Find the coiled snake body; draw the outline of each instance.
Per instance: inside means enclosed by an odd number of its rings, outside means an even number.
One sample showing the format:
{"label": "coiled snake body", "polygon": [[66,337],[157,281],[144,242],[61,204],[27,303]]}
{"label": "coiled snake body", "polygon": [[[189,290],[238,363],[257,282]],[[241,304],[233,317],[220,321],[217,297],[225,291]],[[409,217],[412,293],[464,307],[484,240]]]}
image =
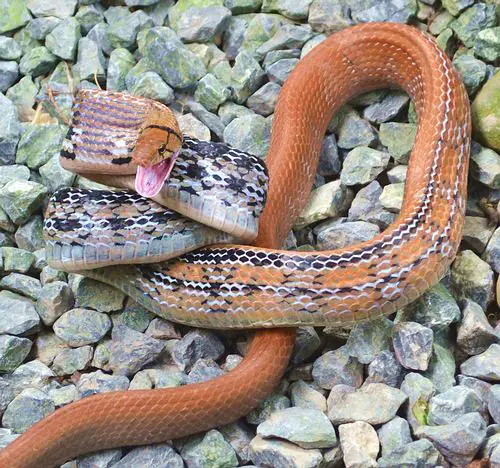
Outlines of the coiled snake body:
{"label": "coiled snake body", "polygon": [[[90,275],[121,288],[161,316],[187,324],[215,328],[272,328],[257,332],[243,363],[237,369],[216,380],[179,389],[123,392],[93,396],[64,407],[28,430],[0,454],[0,466],[51,466],[84,452],[123,445],[135,445],[166,440],[230,422],[249,411],[276,385],[286,366],[294,341],[294,330],[276,327],[343,325],[394,312],[417,297],[441,278],[453,259],[459,245],[466,204],[466,189],[470,136],[469,101],[462,85],[446,56],[427,35],[404,25],[371,23],[341,31],[320,44],[300,62],[283,87],[273,121],[271,146],[267,158],[270,181],[268,197],[255,246],[221,245],[198,250],[158,266],[111,267]],[[418,131],[407,174],[404,201],[399,217],[385,232],[362,244],[340,250],[310,253],[277,251],[304,205],[312,184],[322,140],[333,113],[355,95],[381,87],[403,88],[415,102],[418,118]]]}

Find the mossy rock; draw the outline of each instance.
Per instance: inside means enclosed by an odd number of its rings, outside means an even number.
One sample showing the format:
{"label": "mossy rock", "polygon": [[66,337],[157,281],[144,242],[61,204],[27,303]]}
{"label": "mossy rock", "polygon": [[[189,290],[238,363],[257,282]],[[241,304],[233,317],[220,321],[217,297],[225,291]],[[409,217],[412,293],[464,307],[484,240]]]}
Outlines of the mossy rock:
{"label": "mossy rock", "polygon": [[472,107],[472,114],[474,137],[486,146],[498,151],[500,150],[500,73],[496,73],[482,88],[473,102]]}

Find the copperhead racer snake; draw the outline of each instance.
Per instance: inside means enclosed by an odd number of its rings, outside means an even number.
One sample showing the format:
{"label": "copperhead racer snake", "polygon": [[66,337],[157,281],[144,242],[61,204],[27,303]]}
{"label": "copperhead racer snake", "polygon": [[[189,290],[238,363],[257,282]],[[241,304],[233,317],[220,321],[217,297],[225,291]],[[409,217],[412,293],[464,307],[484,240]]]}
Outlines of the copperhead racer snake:
{"label": "copperhead racer snake", "polygon": [[[367,23],[338,32],[317,46],[299,62],[282,89],[274,117],[270,149],[266,160],[270,179],[268,198],[254,245],[219,245],[201,249],[157,266],[109,267],[95,277],[127,290],[122,284],[134,284],[136,298],[142,295],[153,311],[162,310],[162,316],[188,324],[216,328],[258,328],[243,362],[236,369],[215,380],[180,388],[98,394],[61,408],[33,426],[0,453],[0,467],[45,467],[57,465],[82,453],[114,447],[155,443],[191,434],[231,422],[249,411],[275,387],[285,370],[294,344],[294,327],[301,325],[328,326],[349,324],[391,313],[418,297],[445,274],[458,249],[466,206],[466,189],[471,126],[468,96],[449,60],[429,36],[413,28],[398,24]],[[342,105],[360,93],[384,87],[404,89],[415,103],[418,117],[418,130],[407,174],[403,206],[397,220],[378,236],[359,245],[335,251],[305,252],[278,250],[305,204],[312,185],[323,137],[331,118]]]}

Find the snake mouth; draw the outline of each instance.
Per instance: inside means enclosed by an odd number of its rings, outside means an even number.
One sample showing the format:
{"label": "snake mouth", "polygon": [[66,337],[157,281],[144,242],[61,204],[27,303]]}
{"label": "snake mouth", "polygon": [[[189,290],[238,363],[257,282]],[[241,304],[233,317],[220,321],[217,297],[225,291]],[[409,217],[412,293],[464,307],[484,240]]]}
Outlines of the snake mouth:
{"label": "snake mouth", "polygon": [[147,167],[137,166],[135,182],[135,190],[142,196],[149,198],[153,197],[158,194],[172,170],[176,159],[179,152],[177,151],[171,155],[171,157],[156,164]]}

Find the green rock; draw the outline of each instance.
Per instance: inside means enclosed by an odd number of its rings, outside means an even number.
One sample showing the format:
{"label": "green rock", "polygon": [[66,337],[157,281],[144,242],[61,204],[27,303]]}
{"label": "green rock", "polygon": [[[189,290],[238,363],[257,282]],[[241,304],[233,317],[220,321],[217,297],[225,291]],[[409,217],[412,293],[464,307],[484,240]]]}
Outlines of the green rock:
{"label": "green rock", "polygon": [[196,100],[211,112],[216,112],[221,104],[227,101],[231,97],[231,92],[229,88],[225,86],[212,74],[206,74],[198,83],[194,96]]}
{"label": "green rock", "polygon": [[51,367],[54,373],[58,376],[71,375],[78,371],[86,369],[92,360],[93,352],[93,348],[90,346],[81,346],[83,347],[65,349],[61,350],[56,356]]}
{"label": "green rock", "polygon": [[500,73],[496,73],[480,90],[472,104],[472,115],[474,135],[478,140],[490,148],[500,151]]}
{"label": "green rock", "polygon": [[129,70],[125,77],[125,81],[126,89],[132,89],[135,85],[141,78],[145,74],[152,71],[153,66],[148,60],[142,59]]}
{"label": "green rock", "polygon": [[473,5],[474,1],[475,0],[442,0],[442,5],[451,15],[456,16],[469,6]]}
{"label": "green rock", "polygon": [[476,40],[478,34],[484,29],[495,26],[496,20],[495,5],[482,3],[477,3],[466,10],[455,20],[450,25],[451,28],[466,47],[472,48]]}
{"label": "green rock", "polygon": [[404,192],[404,183],[395,183],[384,186],[382,193],[380,196],[380,202],[383,208],[393,213],[398,213],[401,209],[403,200]]}
{"label": "green rock", "polygon": [[446,28],[440,33],[436,39],[436,42],[438,45],[447,55],[451,53],[451,49],[453,42],[453,32],[450,28]]}
{"label": "green rock", "polygon": [[0,165],[7,165],[15,163],[15,154],[18,142],[22,131],[22,127],[20,123],[16,109],[12,101],[0,93],[0,114],[2,117],[2,123],[0,126]]}
{"label": "green rock", "polygon": [[157,4],[160,0],[125,0],[125,4],[128,6],[133,6],[131,7],[140,6],[149,6]]}
{"label": "green rock", "polygon": [[203,435],[196,436],[184,444],[181,453],[183,460],[190,466],[196,466],[200,468],[229,468],[238,466],[238,459],[232,446],[227,442],[219,431],[213,429]]}
{"label": "green rock", "polygon": [[61,23],[61,19],[54,17],[43,17],[39,18],[35,18],[31,20],[26,27],[26,29],[29,33],[32,38],[41,41],[45,40],[47,36],[57,25]]}
{"label": "green rock", "polygon": [[14,223],[19,225],[25,223],[33,213],[41,207],[44,198],[47,193],[47,189],[42,185],[35,182],[19,180],[9,182],[5,185],[0,193],[0,206],[7,213],[9,217]]}
{"label": "green rock", "polygon": [[380,128],[379,137],[382,144],[387,147],[390,153],[398,163],[407,164],[414,143],[417,127],[418,126],[414,124],[398,123],[390,122],[388,123],[381,123]]}
{"label": "green rock", "polygon": [[74,66],[73,70],[79,81],[88,80],[94,81],[95,77],[99,80],[104,80],[105,76],[105,61],[104,56],[98,44],[92,40],[86,37],[84,37],[79,40],[78,47],[77,62]]}
{"label": "green rock", "polygon": [[429,27],[429,32],[436,36],[445,30],[453,20],[453,16],[447,11],[442,11],[436,15],[432,21]]}
{"label": "green rock", "polygon": [[[16,228],[15,226],[8,217],[4,210],[0,208],[0,229],[7,232],[11,233],[15,232]],[[1,259],[0,262],[1,263]]]}
{"label": "green rock", "polygon": [[95,42],[99,47],[99,49],[107,55],[110,55],[113,49],[108,40],[107,32],[111,26],[108,24],[103,22],[95,25],[87,35],[86,38],[90,40]]}
{"label": "green rock", "polygon": [[290,21],[279,15],[262,13],[254,16],[250,21],[244,32],[244,37],[240,48],[247,51],[253,55],[259,47],[272,38],[282,25]]}
{"label": "green rock", "polygon": [[234,103],[229,101],[219,107],[218,114],[223,124],[227,126],[233,119],[248,115],[253,115],[252,111],[246,107]]}
{"label": "green rock", "polygon": [[112,49],[121,48],[134,49],[138,32],[143,29],[151,28],[153,25],[153,21],[142,10],[138,10],[133,13],[117,21],[112,23],[106,32],[106,38]]}
{"label": "green rock", "polygon": [[250,115],[235,119],[224,129],[224,141],[230,145],[241,150],[261,157],[265,157],[269,148],[271,124],[269,120],[259,115]]}
{"label": "green rock", "polygon": [[27,124],[24,132],[19,142],[16,158],[16,164],[25,164],[31,169],[37,169],[48,162],[54,156],[59,154],[64,137],[67,132],[67,127],[55,124],[42,125],[34,124]]}
{"label": "green rock", "polygon": [[224,0],[178,0],[176,4],[171,7],[168,14],[170,26],[175,30],[178,28],[178,23],[182,15],[191,8],[196,7],[224,6]]}
{"label": "green rock", "polygon": [[125,296],[122,292],[112,287],[100,282],[87,278],[78,276],[72,285],[75,297],[76,305],[78,307],[88,308],[96,310],[100,312],[111,312],[119,310],[123,307]]}
{"label": "green rock", "polygon": [[225,6],[230,9],[233,15],[239,15],[247,13],[254,13],[259,12],[262,4],[262,0],[225,0],[224,3]]}
{"label": "green rock", "polygon": [[38,84],[34,82],[30,76],[25,76],[17,83],[10,88],[9,89],[6,94],[7,98],[11,100],[16,107],[19,118],[23,121],[28,121],[32,119],[34,115],[34,111],[33,108],[35,104],[35,99],[39,90]]}
{"label": "green rock", "polygon": [[475,54],[491,62],[493,62],[500,57],[500,27],[496,27],[492,28],[488,28],[483,30],[478,33],[474,47]]}
{"label": "green rock", "polygon": [[206,75],[206,69],[201,59],[194,54],[178,39],[173,31],[165,27],[156,27],[149,30],[145,38],[144,45],[142,49],[144,58],[152,64],[153,68],[165,81],[168,84],[174,88],[184,88],[195,85],[202,76]]}
{"label": "green rock", "polygon": [[471,155],[470,168],[470,173],[475,179],[492,188],[493,189],[500,189],[500,155],[491,149],[483,149],[480,151]]}
{"label": "green rock", "polygon": [[451,388],[455,385],[455,377],[456,363],[452,351],[447,346],[443,346],[437,343],[433,343],[433,352],[430,360],[428,369],[421,374],[432,381],[438,393],[441,393]]}
{"label": "green rock", "polygon": [[234,99],[236,103],[243,104],[250,95],[251,95],[262,86],[266,76],[259,64],[248,51],[242,50],[236,57],[233,69],[233,78],[232,83]]}
{"label": "green rock", "polygon": [[44,0],[28,0],[28,8],[35,17],[48,16],[53,16],[64,19],[73,16],[78,0],[52,0],[48,1]]}
{"label": "green rock", "polygon": [[106,88],[109,90],[122,91],[126,89],[126,84],[125,79],[130,70],[133,68],[136,62],[131,52],[124,48],[117,48],[111,54],[109,60],[107,74],[107,84]]}
{"label": "green rock", "polygon": [[47,74],[53,70],[58,62],[58,58],[54,55],[44,46],[36,47],[27,52],[22,58],[20,62],[20,72],[25,75],[30,75],[34,77]]}
{"label": "green rock", "polygon": [[2,187],[9,182],[16,180],[23,180],[27,181],[30,177],[30,173],[29,169],[25,166],[21,165],[9,165],[7,166],[0,166],[0,187]]}
{"label": "green rock", "polygon": [[17,29],[27,24],[31,17],[26,7],[26,0],[0,0],[0,34]]}
{"label": "green rock", "polygon": [[212,42],[225,30],[228,20],[231,16],[231,11],[225,7],[219,6],[210,6],[208,7],[194,7],[190,8],[181,15],[178,20],[175,29],[180,39],[184,42]]}
{"label": "green rock", "polygon": [[22,50],[20,46],[13,38],[4,36],[0,36],[0,60],[18,60],[22,55]]}
{"label": "green rock", "polygon": [[90,344],[96,343],[103,338],[110,329],[112,324],[108,315],[97,311],[79,308],[75,308],[68,311],[58,318],[52,326],[56,335],[72,347],[84,346]]}
{"label": "green rock", "polygon": [[112,6],[104,11],[104,16],[108,24],[112,25],[116,22],[120,21],[129,17],[131,13],[127,7],[123,6]]}
{"label": "green rock", "polygon": [[278,13],[293,20],[302,20],[307,19],[312,0],[263,0],[262,8],[261,11],[267,13]]}
{"label": "green rock", "polygon": [[340,178],[343,183],[348,186],[366,184],[372,181],[386,168],[390,158],[389,153],[378,151],[365,146],[359,146],[350,151],[345,158]]}
{"label": "green rock", "polygon": [[77,13],[76,13],[75,17],[81,25],[81,30],[85,36],[95,25],[104,21],[104,17],[100,10],[93,5],[84,5],[79,8]]}
{"label": "green rock", "polygon": [[212,68],[211,73],[221,82],[226,85],[230,85],[232,81],[233,77],[232,69],[228,61],[220,62]]}
{"label": "green rock", "polygon": [[45,242],[43,238],[43,222],[41,216],[35,216],[28,221],[28,222],[17,229],[15,236],[16,243],[19,248],[32,252],[41,249],[45,247]]}
{"label": "green rock", "polygon": [[32,343],[29,339],[8,335],[0,335],[0,372],[13,372],[22,363],[29,353],[31,349]]}
{"label": "green rock", "polygon": [[474,94],[479,88],[486,78],[486,64],[472,56],[464,54],[454,59],[453,63],[460,75],[464,83],[469,94],[470,95]]}
{"label": "green rock", "polygon": [[374,143],[377,139],[376,133],[367,121],[361,118],[355,110],[349,107],[348,107],[343,115],[339,116],[338,137],[338,147],[345,149],[351,149],[360,146],[369,146]]}
{"label": "green rock", "polygon": [[28,52],[32,49],[38,47],[42,45],[39,41],[31,37],[27,27],[25,27],[15,33],[13,37],[14,39],[19,45],[24,53]]}
{"label": "green rock", "polygon": [[132,329],[140,332],[144,332],[147,328],[150,323],[155,317],[155,315],[133,300],[129,298],[126,305],[124,310],[120,318],[122,323],[128,327]]}
{"label": "green rock", "polygon": [[149,71],[143,74],[135,81],[133,86],[129,90],[133,95],[145,97],[161,102],[167,105],[173,102],[175,97],[172,88],[170,88],[156,72]]}
{"label": "green rock", "polygon": [[3,277],[0,281],[0,288],[16,293],[21,294],[31,299],[36,301],[40,295],[41,289],[41,284],[39,280],[30,276],[25,275],[17,273],[11,273],[8,275]]}
{"label": "green rock", "polygon": [[55,55],[65,60],[73,61],[76,54],[78,42],[81,37],[81,32],[80,23],[74,18],[69,18],[64,20],[57,26],[54,29],[47,37],[45,43],[47,49]]}
{"label": "green rock", "polygon": [[54,192],[59,189],[65,187],[71,187],[77,175],[63,168],[60,163],[60,159],[58,154],[55,154],[48,162],[39,168],[39,171],[43,185],[45,185],[50,192]]}
{"label": "green rock", "polygon": [[7,272],[27,273],[35,262],[35,256],[30,252],[18,248],[10,247],[2,247],[1,251],[3,258],[3,269]]}
{"label": "green rock", "polygon": [[[34,303],[21,295],[8,291],[0,291],[0,331],[2,334],[21,335],[30,335],[39,331],[40,325],[40,318],[35,309]],[[1,280],[13,275],[25,276],[12,273]],[[30,279],[37,281],[34,277]]]}
{"label": "green rock", "polygon": [[0,61],[0,92],[4,93],[17,81],[19,74],[19,67],[16,61]]}

